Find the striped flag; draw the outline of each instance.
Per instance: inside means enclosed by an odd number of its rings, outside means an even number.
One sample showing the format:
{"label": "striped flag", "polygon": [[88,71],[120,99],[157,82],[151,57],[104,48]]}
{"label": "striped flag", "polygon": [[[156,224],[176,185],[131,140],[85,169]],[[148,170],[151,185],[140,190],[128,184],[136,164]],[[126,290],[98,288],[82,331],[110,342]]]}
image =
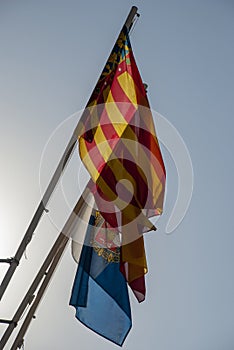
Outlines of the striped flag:
{"label": "striped flag", "polygon": [[[72,249],[73,256],[78,263],[77,273],[74,282],[70,304],[76,308],[76,316],[80,321],[100,335],[118,344],[122,345],[131,327],[131,315],[127,285],[128,284],[139,302],[145,300],[145,275],[147,271],[147,266],[143,233],[156,228],[150,221],[150,217],[162,214],[166,174],[145,89],[138,70],[132,51],[127,28],[123,27],[86,107],[79,125],[79,149],[80,157],[91,177],[85,191],[85,201],[77,223],[82,219],[85,230],[81,244],[77,244],[74,234]],[[79,224],[76,232],[79,237],[80,231]]]}
{"label": "striped flag", "polygon": [[153,120],[144,86],[137,68],[131,47],[127,30],[125,26],[119,36],[89,101],[81,122],[84,130],[79,138],[79,148],[80,156],[92,179],[93,183],[92,189],[98,208],[107,222],[122,231],[123,225],[138,233],[153,229],[154,227],[148,218],[162,213],[165,184],[165,169],[155,131]]}

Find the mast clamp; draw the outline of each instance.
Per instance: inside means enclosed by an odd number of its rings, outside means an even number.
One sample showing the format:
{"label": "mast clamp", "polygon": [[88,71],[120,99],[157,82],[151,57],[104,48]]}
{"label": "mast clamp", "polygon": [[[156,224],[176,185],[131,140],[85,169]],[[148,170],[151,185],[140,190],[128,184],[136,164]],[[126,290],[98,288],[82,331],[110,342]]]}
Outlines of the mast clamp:
{"label": "mast clamp", "polygon": [[0,323],[6,324],[10,324],[8,325],[13,324],[14,324],[14,328],[15,327],[17,326],[17,322],[12,320],[2,319],[0,319]]}
{"label": "mast clamp", "polygon": [[10,263],[8,264],[16,263],[17,267],[19,264],[19,260],[13,257],[9,258],[3,259],[0,259],[0,263]]}

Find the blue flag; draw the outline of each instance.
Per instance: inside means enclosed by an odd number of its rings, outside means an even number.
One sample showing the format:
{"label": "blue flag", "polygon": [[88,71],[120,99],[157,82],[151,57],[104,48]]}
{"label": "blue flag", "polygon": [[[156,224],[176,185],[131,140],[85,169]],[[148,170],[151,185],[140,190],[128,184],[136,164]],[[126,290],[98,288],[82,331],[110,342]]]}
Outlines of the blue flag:
{"label": "blue flag", "polygon": [[[109,340],[121,346],[123,343],[132,325],[131,318],[131,312],[127,284],[123,275],[120,271],[120,249],[112,244],[106,245],[107,241],[110,243],[106,235],[105,242],[105,246],[103,246],[103,240],[99,233],[95,229],[97,226],[97,217],[92,214],[89,223],[74,282],[70,301],[70,305],[74,306],[76,310],[76,318],[89,328]],[[102,237],[104,232],[102,228]],[[108,229],[105,230],[108,234]]]}

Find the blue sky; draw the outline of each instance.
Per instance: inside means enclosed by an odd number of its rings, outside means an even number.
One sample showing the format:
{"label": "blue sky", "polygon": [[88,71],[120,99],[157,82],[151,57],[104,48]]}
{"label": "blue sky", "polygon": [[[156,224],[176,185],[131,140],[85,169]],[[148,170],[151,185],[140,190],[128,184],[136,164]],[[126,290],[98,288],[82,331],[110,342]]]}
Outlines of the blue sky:
{"label": "blue sky", "polygon": [[[13,255],[40,200],[39,174],[41,157],[45,144],[58,125],[68,117],[84,107],[94,86],[122,25],[132,5],[138,6],[141,15],[130,37],[137,63],[143,79],[149,85],[148,94],[152,108],[167,118],[181,134],[189,150],[194,170],[194,191],[190,207],[180,226],[169,236],[165,234],[163,228],[169,217],[176,198],[177,184],[177,174],[173,161],[164,147],[163,152],[167,170],[167,195],[164,214],[158,224],[159,230],[146,236],[146,242],[149,270],[147,277],[147,297],[145,302],[139,306],[132,298],[133,327],[124,345],[127,350],[139,350],[143,348],[162,350],[178,349],[183,350],[232,350],[234,345],[233,325],[234,321],[233,238],[233,170],[234,54],[233,42],[234,26],[234,3],[228,0],[166,1],[85,1],[59,0],[41,1],[11,0],[0,3],[0,90],[1,144],[0,257],[8,257]],[[68,304],[76,267],[68,248],[25,338],[25,349],[90,349],[93,345],[97,349],[111,349],[116,347],[88,330],[75,319],[73,309]],[[0,307],[0,318],[11,318],[27,287],[58,233],[49,217],[45,214],[5,295]],[[53,142],[55,142],[48,157],[43,164],[43,186],[49,180],[72,129]],[[64,182],[73,202],[79,194],[68,185],[71,179],[77,180],[76,169],[80,164],[78,159],[73,159],[64,176]],[[51,216],[62,217],[68,214],[66,207],[59,199],[60,194],[56,193],[49,205]],[[2,277],[6,267],[0,265]],[[6,328],[1,324],[1,333]]]}

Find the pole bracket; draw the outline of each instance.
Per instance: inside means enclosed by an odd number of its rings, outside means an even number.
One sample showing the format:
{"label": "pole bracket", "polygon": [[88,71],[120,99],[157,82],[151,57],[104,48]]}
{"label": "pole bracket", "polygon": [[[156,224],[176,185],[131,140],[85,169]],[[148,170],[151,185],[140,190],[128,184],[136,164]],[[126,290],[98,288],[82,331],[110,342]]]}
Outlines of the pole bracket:
{"label": "pole bracket", "polygon": [[14,324],[14,328],[15,327],[17,326],[17,322],[12,320],[2,319],[0,319],[0,323],[6,324],[10,324],[8,325],[13,324]]}
{"label": "pole bracket", "polygon": [[19,264],[19,260],[15,259],[17,258],[12,257],[11,258],[1,259],[0,258],[0,263],[8,263],[9,264],[16,263],[17,267]]}
{"label": "pole bracket", "polygon": [[24,348],[24,339],[23,339],[18,343],[17,348],[18,349]]}

